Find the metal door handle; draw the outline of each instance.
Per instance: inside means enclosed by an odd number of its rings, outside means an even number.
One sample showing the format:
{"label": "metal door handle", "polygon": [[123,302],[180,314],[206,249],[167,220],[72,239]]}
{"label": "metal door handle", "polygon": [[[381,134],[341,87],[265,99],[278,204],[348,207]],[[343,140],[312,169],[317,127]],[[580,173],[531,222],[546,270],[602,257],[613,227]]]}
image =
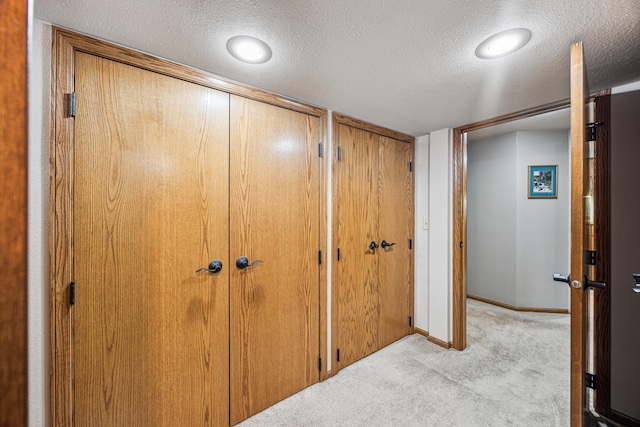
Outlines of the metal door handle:
{"label": "metal door handle", "polygon": [[381,245],[382,248],[384,249],[384,248],[393,246],[397,243],[389,243],[385,241],[387,240],[382,240]]}
{"label": "metal door handle", "polygon": [[607,287],[605,282],[593,281],[589,280],[585,275],[584,277],[584,288],[585,290],[589,288],[590,287],[599,289],[603,289]]}
{"label": "metal door handle", "polygon": [[256,260],[250,264],[248,258],[244,256],[240,256],[236,261],[236,265],[238,269],[244,269],[248,267],[254,266],[255,264],[263,262],[262,260]]}
{"label": "metal door handle", "polygon": [[375,241],[371,241],[369,247],[370,250],[374,250],[378,248],[379,246]]}
{"label": "metal door handle", "polygon": [[571,275],[564,276],[556,273],[554,273],[553,276],[553,280],[555,281],[562,282],[566,283],[572,287],[578,289],[582,287],[582,283],[576,280],[571,281]]}
{"label": "metal door handle", "polygon": [[633,277],[634,277],[636,283],[632,290],[637,293],[640,293],[640,273],[633,273]]}
{"label": "metal door handle", "polygon": [[201,268],[195,271],[197,273],[201,271],[207,271],[210,273],[217,273],[222,270],[223,265],[221,261],[216,259],[210,262],[207,268]]}
{"label": "metal door handle", "polygon": [[571,284],[571,277],[570,275],[566,276],[563,276],[559,274],[555,273],[553,275],[553,279],[554,281],[563,282],[569,284]]}

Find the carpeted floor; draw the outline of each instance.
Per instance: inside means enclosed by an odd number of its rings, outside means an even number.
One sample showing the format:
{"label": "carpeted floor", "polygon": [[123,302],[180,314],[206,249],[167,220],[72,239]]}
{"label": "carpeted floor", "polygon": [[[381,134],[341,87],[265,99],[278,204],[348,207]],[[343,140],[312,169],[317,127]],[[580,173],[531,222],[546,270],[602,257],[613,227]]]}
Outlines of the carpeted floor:
{"label": "carpeted floor", "polygon": [[515,312],[468,299],[468,346],[465,351],[445,350],[417,334],[405,338],[344,369],[331,379],[314,385],[241,423],[241,427],[264,426],[543,426],[569,426],[569,315]]}

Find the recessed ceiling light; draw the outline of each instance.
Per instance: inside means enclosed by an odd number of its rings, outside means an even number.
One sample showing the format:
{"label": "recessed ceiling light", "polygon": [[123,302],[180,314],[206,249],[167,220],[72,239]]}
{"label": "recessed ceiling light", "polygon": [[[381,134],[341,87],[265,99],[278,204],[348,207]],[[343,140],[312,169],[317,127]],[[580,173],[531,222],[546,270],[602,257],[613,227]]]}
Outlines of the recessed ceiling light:
{"label": "recessed ceiling light", "polygon": [[228,40],[227,45],[227,49],[232,56],[241,61],[254,64],[266,63],[272,56],[272,52],[269,46],[261,40],[250,36],[235,36]]}
{"label": "recessed ceiling light", "polygon": [[523,47],[531,38],[531,33],[529,30],[522,28],[517,28],[500,32],[488,38],[478,45],[475,51],[476,56],[482,59],[491,59],[507,55]]}

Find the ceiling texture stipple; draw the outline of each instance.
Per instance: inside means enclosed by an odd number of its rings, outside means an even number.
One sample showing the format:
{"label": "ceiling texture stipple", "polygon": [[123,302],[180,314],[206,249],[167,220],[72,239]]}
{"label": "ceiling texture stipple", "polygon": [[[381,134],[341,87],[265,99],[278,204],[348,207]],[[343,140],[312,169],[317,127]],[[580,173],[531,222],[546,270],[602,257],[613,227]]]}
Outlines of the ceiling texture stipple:
{"label": "ceiling texture stipple", "polygon": [[[584,41],[590,90],[608,88],[640,80],[640,0],[448,0],[305,0],[137,0],[35,0],[36,19],[113,42],[383,126],[417,136],[448,127],[454,127],[569,98],[569,52],[571,43]],[[525,47],[509,56],[488,60],[478,59],[474,53],[478,44],[491,35],[510,28],[528,28],[533,36]],[[245,64],[231,57],[226,50],[227,39],[237,35],[249,35],[265,41],[273,50],[273,57],[265,64]]]}

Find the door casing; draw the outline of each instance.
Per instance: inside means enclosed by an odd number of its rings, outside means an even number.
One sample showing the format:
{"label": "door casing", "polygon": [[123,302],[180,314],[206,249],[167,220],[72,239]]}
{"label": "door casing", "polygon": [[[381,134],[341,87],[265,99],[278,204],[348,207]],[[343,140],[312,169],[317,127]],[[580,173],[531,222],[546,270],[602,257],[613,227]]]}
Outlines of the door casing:
{"label": "door casing", "polygon": [[[466,348],[466,309],[467,275],[466,243],[467,229],[467,178],[466,139],[463,135],[467,132],[570,107],[572,100],[568,99],[462,126],[454,129],[453,134],[454,171],[453,186],[453,230],[452,234],[453,248],[453,348],[461,351]],[[602,275],[591,279],[605,281],[609,270],[609,226],[607,222],[609,209],[608,188],[608,136],[606,127],[599,127],[595,138],[603,143],[605,148],[601,150],[595,165],[597,178],[595,188],[597,208],[600,216],[604,220],[598,221],[595,227],[597,250],[604,255],[598,258],[595,274]],[[608,408],[609,367],[608,348],[610,330],[608,322],[610,305],[607,291],[600,293],[596,293],[594,298],[596,337],[594,358],[597,365],[597,387],[602,388],[596,395],[595,404],[598,410]],[[586,102],[596,101],[596,121],[606,120],[609,114],[608,91],[602,91],[595,94],[587,94]],[[574,373],[572,388],[573,397],[582,394],[582,377]],[[572,402],[572,425],[579,425],[577,419],[582,413],[577,409],[582,400]],[[573,338],[571,351],[583,351],[575,348],[577,339]],[[582,312],[582,306],[578,309]]]}

